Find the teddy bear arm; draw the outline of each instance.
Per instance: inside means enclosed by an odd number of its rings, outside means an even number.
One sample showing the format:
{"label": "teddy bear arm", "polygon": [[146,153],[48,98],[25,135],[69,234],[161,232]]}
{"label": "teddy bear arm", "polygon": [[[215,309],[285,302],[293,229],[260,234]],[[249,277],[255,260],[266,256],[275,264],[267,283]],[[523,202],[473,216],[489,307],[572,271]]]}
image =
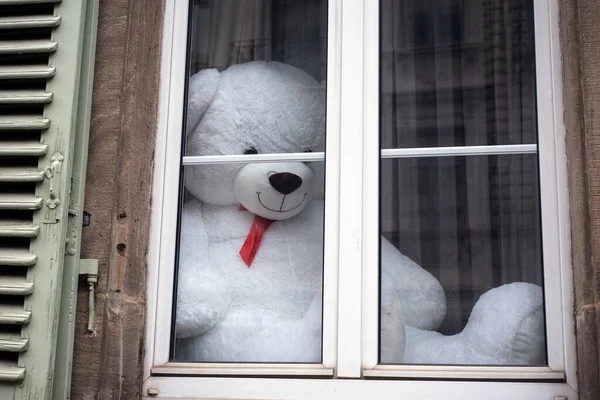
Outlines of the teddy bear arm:
{"label": "teddy bear arm", "polygon": [[187,338],[202,335],[206,333],[224,318],[230,300],[226,291],[222,290],[222,278],[214,275],[198,273],[195,277],[190,274],[180,274],[180,278],[178,282],[178,288],[176,318],[176,334],[177,338]]}
{"label": "teddy bear arm", "polygon": [[177,338],[185,338],[204,334],[224,317],[230,301],[230,296],[225,277],[216,269],[211,267],[209,259],[209,246],[207,232],[205,226],[202,203],[194,200],[185,204],[183,208],[181,230],[180,251],[177,288],[176,333]]}
{"label": "teddy bear arm", "polygon": [[387,302],[386,306],[382,309],[380,331],[380,351],[382,363],[390,364],[401,363],[403,360],[405,348],[405,326],[402,309],[402,305],[400,301],[392,301],[382,298],[382,300]]}
{"label": "teddy bear arm", "polygon": [[395,315],[391,310],[398,310],[396,314],[401,311],[406,325],[422,329],[434,330],[438,328],[445,316],[446,310],[446,298],[442,287],[437,279],[417,264],[405,256],[382,236],[381,241],[381,252],[382,314],[385,319],[386,314]]}

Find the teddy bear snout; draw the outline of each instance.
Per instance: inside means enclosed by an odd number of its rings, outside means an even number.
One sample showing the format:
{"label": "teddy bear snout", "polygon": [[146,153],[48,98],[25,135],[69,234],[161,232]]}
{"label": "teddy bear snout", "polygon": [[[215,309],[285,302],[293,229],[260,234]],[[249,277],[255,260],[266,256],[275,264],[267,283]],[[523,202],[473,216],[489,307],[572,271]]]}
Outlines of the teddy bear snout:
{"label": "teddy bear snout", "polygon": [[277,191],[282,194],[287,195],[294,192],[296,190],[302,185],[302,179],[297,175],[292,173],[286,172],[273,174],[269,177],[269,181],[272,187]]}

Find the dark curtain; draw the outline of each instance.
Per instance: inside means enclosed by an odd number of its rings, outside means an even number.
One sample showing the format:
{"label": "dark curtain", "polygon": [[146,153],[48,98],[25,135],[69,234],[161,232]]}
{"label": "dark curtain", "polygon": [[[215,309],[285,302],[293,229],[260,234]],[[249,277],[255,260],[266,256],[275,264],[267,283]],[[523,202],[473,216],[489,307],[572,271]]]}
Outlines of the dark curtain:
{"label": "dark curtain", "polygon": [[[381,148],[394,148],[537,143],[535,89],[533,5],[529,0],[381,0]],[[509,282],[524,281],[542,284],[541,250],[537,158],[535,154],[522,155],[446,157],[383,160],[381,168],[381,232],[403,252],[437,277],[444,287],[448,301],[447,317],[440,330],[446,334],[462,330],[476,300],[488,289]]]}
{"label": "dark curtain", "polygon": [[281,61],[295,66],[310,74],[319,81],[324,80],[326,72],[327,18],[327,2],[323,0],[292,1],[288,0],[195,0],[193,4],[192,31],[192,52],[190,56],[190,72],[194,73],[205,68],[215,68],[222,70],[232,65],[255,60],[268,61]]}

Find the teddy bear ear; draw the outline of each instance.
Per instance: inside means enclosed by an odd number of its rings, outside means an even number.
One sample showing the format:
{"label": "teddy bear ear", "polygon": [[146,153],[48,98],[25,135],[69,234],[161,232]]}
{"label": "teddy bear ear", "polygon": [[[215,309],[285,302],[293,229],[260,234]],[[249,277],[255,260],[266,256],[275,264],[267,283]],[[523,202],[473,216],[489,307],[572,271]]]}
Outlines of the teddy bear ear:
{"label": "teddy bear ear", "polygon": [[217,90],[220,75],[217,69],[206,69],[198,72],[190,77],[188,88],[187,119],[186,134],[189,134],[198,124],[213,100]]}

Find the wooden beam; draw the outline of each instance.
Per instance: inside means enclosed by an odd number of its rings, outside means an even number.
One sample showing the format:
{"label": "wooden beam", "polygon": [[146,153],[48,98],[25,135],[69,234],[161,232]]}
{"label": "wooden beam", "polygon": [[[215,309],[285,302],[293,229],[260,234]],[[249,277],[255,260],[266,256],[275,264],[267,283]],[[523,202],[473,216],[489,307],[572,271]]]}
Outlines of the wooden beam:
{"label": "wooden beam", "polygon": [[88,171],[84,211],[89,212],[90,224],[82,232],[82,257],[99,259],[100,270],[96,296],[95,334],[87,334],[87,287],[81,287],[78,296],[77,319],[72,386],[72,398],[121,398],[133,399],[141,397],[141,386],[145,323],[146,259],[148,247],[153,161],[159,90],[159,69],[164,1],[128,0],[105,0],[100,3],[98,36],[93,98]]}
{"label": "wooden beam", "polygon": [[567,133],[567,148],[571,214],[572,256],[574,280],[575,310],[566,310],[575,312],[580,400],[600,399],[599,353],[600,295],[600,200],[598,196],[600,186],[600,117],[600,76],[597,72],[600,67],[600,11],[595,0],[561,0],[561,40],[563,56],[565,122]]}

